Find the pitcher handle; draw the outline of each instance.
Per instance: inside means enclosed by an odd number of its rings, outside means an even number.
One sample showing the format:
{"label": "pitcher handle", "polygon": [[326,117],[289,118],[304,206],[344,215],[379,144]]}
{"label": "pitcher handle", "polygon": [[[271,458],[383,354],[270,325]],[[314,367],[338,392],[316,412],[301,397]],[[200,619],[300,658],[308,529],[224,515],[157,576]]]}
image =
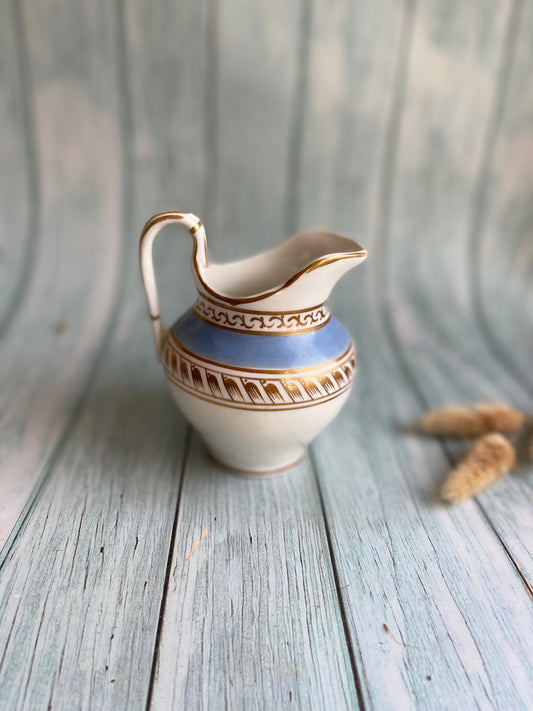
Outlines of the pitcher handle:
{"label": "pitcher handle", "polygon": [[195,214],[172,211],[158,214],[152,217],[146,224],[141,235],[139,249],[140,263],[142,278],[152,324],[154,338],[158,360],[162,361],[163,348],[169,332],[162,327],[159,301],[153,264],[152,246],[156,235],[166,226],[172,223],[179,222],[189,228],[195,242],[193,256],[196,265],[202,267],[206,265],[207,261],[206,240],[205,229],[200,219]]}

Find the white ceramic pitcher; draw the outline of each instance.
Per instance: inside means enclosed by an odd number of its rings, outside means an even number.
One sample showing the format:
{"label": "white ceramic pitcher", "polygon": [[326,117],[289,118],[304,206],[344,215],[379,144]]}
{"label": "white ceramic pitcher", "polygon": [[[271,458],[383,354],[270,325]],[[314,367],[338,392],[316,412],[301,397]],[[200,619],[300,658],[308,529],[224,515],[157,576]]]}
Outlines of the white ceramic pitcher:
{"label": "white ceramic pitcher", "polygon": [[[214,264],[208,261],[205,230],[200,220],[192,213],[168,212],[151,217],[143,230],[140,243],[141,270],[153,328],[157,354],[164,367],[173,396],[188,419],[201,434],[213,458],[222,464],[241,473],[265,475],[292,467],[303,457],[305,447],[337,414],[348,396],[355,369],[355,348],[348,332],[330,313],[325,302],[338,279],[367,257],[366,251],[349,238],[319,230],[295,234],[276,248],[237,262]],[[170,223],[179,223],[188,229],[194,240],[192,264],[198,295],[196,303],[168,331],[162,327],[152,257],[153,241],[160,230]]]}

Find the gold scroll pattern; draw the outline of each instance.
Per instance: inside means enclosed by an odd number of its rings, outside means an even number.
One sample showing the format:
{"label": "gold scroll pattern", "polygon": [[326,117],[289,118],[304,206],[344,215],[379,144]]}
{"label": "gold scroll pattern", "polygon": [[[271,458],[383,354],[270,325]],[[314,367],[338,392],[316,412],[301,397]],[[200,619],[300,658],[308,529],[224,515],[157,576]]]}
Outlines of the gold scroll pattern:
{"label": "gold scroll pattern", "polygon": [[232,408],[258,410],[297,409],[328,401],[347,391],[350,387],[356,365],[355,352],[353,345],[339,358],[326,365],[311,369],[262,373],[254,370],[235,369],[198,358],[183,350],[172,337],[167,340],[164,355],[164,366],[168,379],[181,389],[199,398]]}
{"label": "gold scroll pattern", "polygon": [[225,307],[200,295],[194,307],[195,313],[204,320],[227,329],[252,333],[288,335],[292,333],[316,330],[327,323],[330,318],[330,313],[325,305],[306,310],[291,312],[264,313]]}

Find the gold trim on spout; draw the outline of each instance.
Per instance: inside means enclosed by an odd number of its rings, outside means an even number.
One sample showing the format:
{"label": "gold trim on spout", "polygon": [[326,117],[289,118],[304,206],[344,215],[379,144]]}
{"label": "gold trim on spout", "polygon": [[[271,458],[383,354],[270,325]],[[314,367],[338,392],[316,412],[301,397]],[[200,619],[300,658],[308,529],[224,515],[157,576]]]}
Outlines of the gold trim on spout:
{"label": "gold trim on spout", "polygon": [[[281,285],[262,293],[246,297],[237,297],[225,296],[213,289],[206,283],[199,270],[197,261],[198,245],[194,239],[193,256],[193,267],[196,277],[207,293],[224,302],[234,305],[249,303],[263,300],[278,293],[294,283],[303,276],[321,267],[343,259],[364,258],[369,254],[364,248],[353,252],[338,253],[319,258],[303,268]],[[160,222],[172,219],[184,219],[184,213],[177,211],[170,211],[153,216],[145,225],[141,238],[141,242],[148,229]],[[190,230],[192,236],[203,226],[200,219]]]}
{"label": "gold trim on spout", "polygon": [[205,281],[199,271],[196,260],[196,253],[197,251],[195,243],[193,255],[193,264],[194,270],[199,281],[207,292],[220,300],[233,305],[237,305],[261,301],[287,288],[303,276],[319,268],[343,259],[360,258],[366,257],[368,253],[364,249],[354,252],[339,253],[320,258],[305,267],[298,272],[281,285],[269,291],[247,297],[235,297],[225,296],[210,287]]}

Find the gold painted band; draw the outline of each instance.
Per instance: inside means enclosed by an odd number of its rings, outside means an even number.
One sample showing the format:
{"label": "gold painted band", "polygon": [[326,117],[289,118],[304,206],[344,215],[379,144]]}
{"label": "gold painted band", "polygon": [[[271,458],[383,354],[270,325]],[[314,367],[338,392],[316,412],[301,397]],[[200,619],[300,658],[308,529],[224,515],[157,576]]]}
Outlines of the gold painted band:
{"label": "gold painted band", "polygon": [[[288,330],[280,332],[274,332],[266,330],[249,329],[245,328],[240,328],[222,325],[213,320],[205,318],[195,307],[194,310],[195,315],[204,322],[214,325],[218,328],[234,332],[245,333],[251,335],[274,336],[285,336],[298,335],[315,331],[326,325],[331,320],[331,315],[330,313],[325,321],[315,326],[309,327],[304,327],[294,330]],[[246,312],[250,314],[255,312]]]}
{"label": "gold painted band", "polygon": [[217,362],[198,355],[194,353],[185,347],[178,341],[172,332],[167,340],[174,345],[176,350],[182,351],[192,358],[204,363],[223,369],[254,373],[259,373],[267,375],[274,374],[313,373],[320,371],[326,368],[329,370],[349,359],[353,352],[355,356],[355,350],[352,341],[343,354],[337,358],[327,362],[313,366],[304,368],[288,369],[282,369],[250,368],[235,366]]}
{"label": "gold painted band", "polygon": [[152,321],[158,320],[162,317],[159,315],[150,315],[150,317]]}
{"label": "gold painted band", "polygon": [[168,211],[170,212],[161,213],[154,216],[147,221],[142,231],[141,238],[141,243],[150,228],[159,223],[170,219],[174,219],[176,220],[183,219],[184,215],[179,211]]}
{"label": "gold painted band", "polygon": [[[237,309],[240,313],[278,316],[284,316],[287,312],[257,310],[255,310],[240,308]],[[324,308],[329,314],[329,309],[325,306],[325,301],[313,307],[289,311],[292,314],[300,314],[308,312],[312,312],[320,308]],[[210,298],[207,294],[199,293],[199,298],[203,299],[214,305],[224,308],[228,308],[226,303],[222,300],[217,300]]]}
{"label": "gold painted band", "polygon": [[199,271],[196,259],[197,253],[197,248],[195,244],[193,255],[193,266],[196,275],[203,288],[210,294],[221,299],[225,302],[235,305],[260,301],[264,299],[280,292],[295,282],[304,275],[328,264],[333,263],[342,259],[367,257],[367,253],[364,249],[353,252],[348,252],[341,254],[331,255],[316,260],[302,269],[282,284],[269,291],[248,297],[239,297],[221,296],[206,283]]}
{"label": "gold painted band", "polygon": [[191,234],[193,235],[201,228],[202,224],[201,220],[199,220],[190,230]]}
{"label": "gold painted band", "polygon": [[225,400],[202,396],[198,392],[188,388],[179,381],[173,378],[169,372],[165,368],[165,372],[170,382],[175,385],[184,392],[198,399],[215,404],[232,409],[258,411],[287,410],[303,409],[309,407],[319,405],[328,402],[345,393],[351,388],[351,381],[340,389],[334,393],[304,404],[299,404],[283,403],[283,405],[271,403],[273,404],[267,407],[261,406],[256,406],[252,403],[245,403],[239,404],[234,401],[230,402]]}

